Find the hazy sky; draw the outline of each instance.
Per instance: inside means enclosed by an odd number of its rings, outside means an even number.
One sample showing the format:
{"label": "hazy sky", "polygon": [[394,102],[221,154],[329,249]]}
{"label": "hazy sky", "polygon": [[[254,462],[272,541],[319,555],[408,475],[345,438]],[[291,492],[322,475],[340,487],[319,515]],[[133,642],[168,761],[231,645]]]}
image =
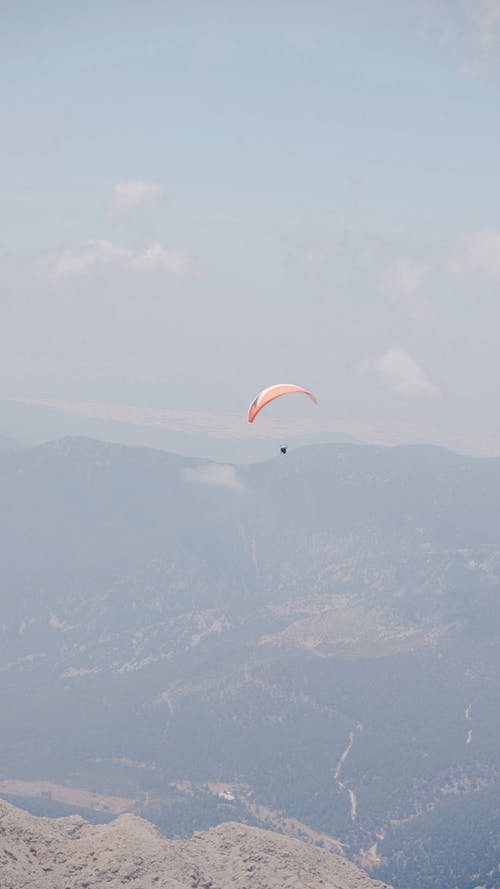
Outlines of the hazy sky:
{"label": "hazy sky", "polygon": [[301,415],[350,418],[357,423],[420,423],[459,434],[500,435],[500,0],[309,0],[205,2],[22,2],[1,4],[0,65],[0,177],[0,395],[125,403],[185,410],[244,412],[256,390],[284,380],[310,386],[321,400],[317,410],[309,403],[296,406]]}

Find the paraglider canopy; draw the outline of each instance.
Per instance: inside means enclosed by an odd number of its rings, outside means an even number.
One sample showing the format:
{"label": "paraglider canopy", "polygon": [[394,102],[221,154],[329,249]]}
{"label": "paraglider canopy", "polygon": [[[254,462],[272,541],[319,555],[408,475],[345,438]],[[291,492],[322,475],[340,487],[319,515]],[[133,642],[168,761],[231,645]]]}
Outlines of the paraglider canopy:
{"label": "paraglider canopy", "polygon": [[263,390],[259,393],[251,404],[248,411],[248,421],[252,424],[259,411],[273,400],[283,395],[296,392],[303,393],[307,395],[313,402],[317,404],[317,400],[314,394],[305,388],[291,384],[277,384]]}

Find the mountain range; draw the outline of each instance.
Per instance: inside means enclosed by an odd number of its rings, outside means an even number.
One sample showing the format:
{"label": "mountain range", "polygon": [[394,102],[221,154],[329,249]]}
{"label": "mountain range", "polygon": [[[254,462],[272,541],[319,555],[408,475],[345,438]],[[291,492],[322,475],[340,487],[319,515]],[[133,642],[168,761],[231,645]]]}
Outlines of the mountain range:
{"label": "mountain range", "polygon": [[346,444],[305,447],[268,462],[239,466],[79,438],[69,438],[0,455],[0,704],[3,716],[0,740],[0,795],[43,815],[80,813],[102,823],[126,811],[149,819],[167,836],[180,838],[229,820],[301,838],[347,858],[400,889],[492,889],[499,886],[500,841],[494,828],[500,809],[499,685],[500,664],[500,460],[468,458],[431,446],[384,448]]}

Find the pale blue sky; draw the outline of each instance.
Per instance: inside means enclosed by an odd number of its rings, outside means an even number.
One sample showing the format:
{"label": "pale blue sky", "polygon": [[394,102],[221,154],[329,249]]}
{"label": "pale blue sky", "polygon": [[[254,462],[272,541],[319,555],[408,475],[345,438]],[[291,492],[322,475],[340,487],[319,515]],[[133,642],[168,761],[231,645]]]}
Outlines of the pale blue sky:
{"label": "pale blue sky", "polygon": [[57,2],[3,4],[0,44],[0,178],[0,394],[164,406],[209,411],[217,400],[229,411],[244,410],[257,388],[286,379],[317,390],[324,416],[351,418],[357,422],[420,423],[466,435],[499,436],[500,140],[500,0],[272,2]]}

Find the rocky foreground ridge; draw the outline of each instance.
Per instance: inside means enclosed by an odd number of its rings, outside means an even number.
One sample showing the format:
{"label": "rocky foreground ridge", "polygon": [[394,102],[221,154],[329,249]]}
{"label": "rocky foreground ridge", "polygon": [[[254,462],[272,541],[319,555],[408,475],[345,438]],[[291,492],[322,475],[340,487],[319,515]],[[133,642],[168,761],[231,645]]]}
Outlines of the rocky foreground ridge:
{"label": "rocky foreground ridge", "polygon": [[385,885],[372,879],[343,858],[294,839],[240,824],[229,822],[185,840],[170,840],[161,835],[149,822],[127,813],[108,824],[93,826],[79,816],[56,819],[36,817],[0,799],[0,884],[3,889],[112,889],[125,886],[129,889],[244,889],[370,889],[382,889]]}

